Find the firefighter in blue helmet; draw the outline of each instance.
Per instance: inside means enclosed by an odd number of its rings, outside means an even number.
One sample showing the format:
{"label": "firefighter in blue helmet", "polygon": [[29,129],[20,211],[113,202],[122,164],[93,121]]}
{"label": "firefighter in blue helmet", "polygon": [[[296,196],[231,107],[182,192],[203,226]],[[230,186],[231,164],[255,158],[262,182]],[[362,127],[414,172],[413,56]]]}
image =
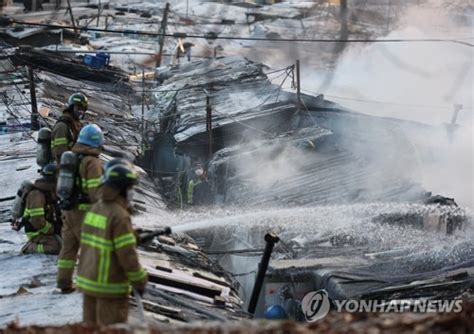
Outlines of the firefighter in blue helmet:
{"label": "firefighter in blue helmet", "polygon": [[[85,126],[80,132],[77,143],[73,146],[72,151],[77,156],[77,175],[75,175],[75,187],[74,192],[75,198],[70,202],[74,203],[70,207],[63,210],[64,220],[64,224],[62,232],[63,243],[63,247],[59,256],[58,265],[57,286],[64,293],[75,291],[72,282],[72,277],[80,245],[81,224],[87,212],[93,204],[99,200],[98,193],[100,183],[103,172],[103,167],[99,157],[104,141],[104,137],[101,129],[95,124]],[[58,184],[58,193],[61,191]]]}

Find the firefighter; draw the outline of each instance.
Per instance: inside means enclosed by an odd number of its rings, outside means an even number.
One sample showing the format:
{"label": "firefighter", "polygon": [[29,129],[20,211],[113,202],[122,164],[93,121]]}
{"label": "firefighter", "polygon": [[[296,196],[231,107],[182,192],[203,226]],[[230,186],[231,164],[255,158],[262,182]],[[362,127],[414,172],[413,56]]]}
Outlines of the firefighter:
{"label": "firefighter", "polygon": [[43,167],[40,173],[42,177],[36,180],[33,187],[26,196],[26,201],[23,216],[13,224],[12,228],[17,231],[21,230],[24,226],[28,241],[22,248],[20,253],[24,254],[41,253],[55,255],[59,254],[61,247],[61,240],[58,234],[60,230],[61,222],[61,216],[59,208],[56,203],[55,189],[56,185],[56,164],[50,163]]}
{"label": "firefighter", "polygon": [[62,153],[71,149],[76,142],[81,128],[81,124],[80,120],[84,118],[86,112],[88,107],[88,99],[83,93],[73,93],[68,100],[68,107],[64,110],[62,115],[55,124],[52,130],[51,137],[51,149],[53,158],[58,165],[59,165]]}
{"label": "firefighter", "polygon": [[194,171],[194,176],[190,178],[187,187],[187,194],[186,192],[187,204],[197,206],[210,205],[213,201],[212,194],[207,177],[206,173],[202,167],[198,165]]}
{"label": "firefighter", "polygon": [[69,293],[74,291],[75,289],[72,283],[72,277],[76,260],[80,245],[80,241],[81,225],[86,213],[90,208],[92,204],[98,202],[98,190],[103,172],[103,168],[99,157],[104,140],[102,131],[96,124],[91,124],[84,127],[80,132],[77,143],[73,147],[71,151],[77,155],[78,173],[75,177],[75,184],[78,185],[74,190],[74,194],[73,207],[63,211],[64,221],[64,225],[62,231],[63,247],[59,256],[58,264],[57,287],[64,293]]}
{"label": "firefighter", "polygon": [[81,242],[81,251],[78,269],[77,286],[84,295],[83,304],[83,319],[87,324],[96,325],[107,325],[117,323],[126,323],[128,316],[130,285],[142,296],[148,276],[140,264],[136,248],[136,240],[132,227],[129,209],[131,199],[132,187],[138,182],[138,176],[132,165],[124,163],[119,159],[111,161],[106,167],[101,188],[100,201],[95,204],[87,214],[82,225]]}

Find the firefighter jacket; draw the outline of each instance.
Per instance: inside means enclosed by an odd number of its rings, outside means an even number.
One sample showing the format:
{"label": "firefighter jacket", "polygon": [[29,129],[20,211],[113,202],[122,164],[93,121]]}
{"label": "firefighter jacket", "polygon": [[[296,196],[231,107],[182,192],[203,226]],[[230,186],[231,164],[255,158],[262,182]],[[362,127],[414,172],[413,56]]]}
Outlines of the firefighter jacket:
{"label": "firefighter jacket", "polygon": [[136,240],[132,227],[130,214],[127,210],[127,200],[115,189],[105,185],[101,189],[101,198],[98,203],[94,204],[91,209],[86,215],[82,225],[81,242],[81,249],[76,286],[86,294],[98,297],[126,297],[130,292],[130,285],[138,287],[142,286],[146,283],[147,275],[139,262],[136,246]]}
{"label": "firefighter jacket", "polygon": [[72,151],[79,156],[79,164],[75,182],[79,189],[75,188],[75,196],[78,196],[76,205],[70,210],[64,210],[64,227],[62,231],[63,245],[59,256],[57,282],[59,288],[66,289],[72,287],[72,280],[73,272],[80,244],[81,225],[86,213],[90,208],[92,204],[98,201],[99,197],[98,195],[100,182],[102,174],[102,163],[99,159],[100,149],[94,148],[77,143],[73,146]]}
{"label": "firefighter jacket", "polygon": [[187,198],[187,202],[189,205],[193,205],[195,201],[194,195],[195,191],[195,187],[197,187],[200,183],[201,185],[201,180],[197,179],[198,180],[191,179],[188,183],[186,198]]}
{"label": "firefighter jacket", "polygon": [[23,218],[29,222],[25,224],[25,231],[29,240],[30,240],[40,235],[54,235],[54,225],[56,222],[56,218],[54,204],[55,183],[51,182],[47,182],[43,179],[35,180],[34,189],[29,192],[26,199],[25,212],[24,210]]}
{"label": "firefighter jacket", "polygon": [[55,124],[52,130],[51,137],[51,149],[54,161],[59,165],[62,154],[66,151],[70,150],[76,142],[81,128],[82,126],[79,120],[74,119],[70,113],[64,110],[63,115]]}
{"label": "firefighter jacket", "polygon": [[79,200],[79,210],[88,210],[92,204],[99,200],[99,187],[103,170],[102,163],[99,158],[101,150],[97,148],[94,148],[77,143],[72,147],[72,151],[80,156],[79,174],[76,181],[81,192]]}

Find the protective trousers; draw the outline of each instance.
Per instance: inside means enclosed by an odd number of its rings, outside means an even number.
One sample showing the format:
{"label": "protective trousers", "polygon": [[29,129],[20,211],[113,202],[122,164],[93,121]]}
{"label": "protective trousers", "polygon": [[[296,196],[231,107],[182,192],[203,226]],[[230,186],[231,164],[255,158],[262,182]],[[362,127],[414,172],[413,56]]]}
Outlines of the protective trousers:
{"label": "protective trousers", "polygon": [[23,247],[21,251],[23,255],[24,254],[42,253],[52,255],[58,255],[61,249],[61,241],[59,235],[38,235],[27,242]]}
{"label": "protective trousers", "polygon": [[97,325],[102,326],[119,323],[126,323],[128,318],[129,301],[127,297],[103,298],[95,297],[87,294],[83,294],[83,321],[89,325]]}
{"label": "protective trousers", "polygon": [[81,227],[86,211],[76,209],[63,211],[63,223],[62,232],[63,246],[59,255],[58,262],[57,287],[61,289],[67,289],[72,288],[72,279],[80,245]]}

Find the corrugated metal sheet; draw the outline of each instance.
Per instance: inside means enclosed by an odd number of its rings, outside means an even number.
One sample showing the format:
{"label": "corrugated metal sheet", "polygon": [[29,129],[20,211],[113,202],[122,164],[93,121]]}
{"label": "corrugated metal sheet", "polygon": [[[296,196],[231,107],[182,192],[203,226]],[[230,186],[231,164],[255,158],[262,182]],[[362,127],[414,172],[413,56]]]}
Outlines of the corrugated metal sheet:
{"label": "corrugated metal sheet", "polygon": [[271,84],[262,70],[262,65],[249,61],[242,57],[234,56],[184,64],[162,75],[167,78],[155,94],[157,108],[147,115],[147,119],[155,119],[161,116],[168,120],[168,131],[174,134],[176,141],[181,142],[197,134],[204,132],[206,128],[206,95],[210,95],[210,102],[212,109],[212,115],[213,129],[229,124],[259,117],[267,116],[278,113],[286,106],[294,108],[293,102],[278,103],[286,93],[280,91],[279,87]]}

